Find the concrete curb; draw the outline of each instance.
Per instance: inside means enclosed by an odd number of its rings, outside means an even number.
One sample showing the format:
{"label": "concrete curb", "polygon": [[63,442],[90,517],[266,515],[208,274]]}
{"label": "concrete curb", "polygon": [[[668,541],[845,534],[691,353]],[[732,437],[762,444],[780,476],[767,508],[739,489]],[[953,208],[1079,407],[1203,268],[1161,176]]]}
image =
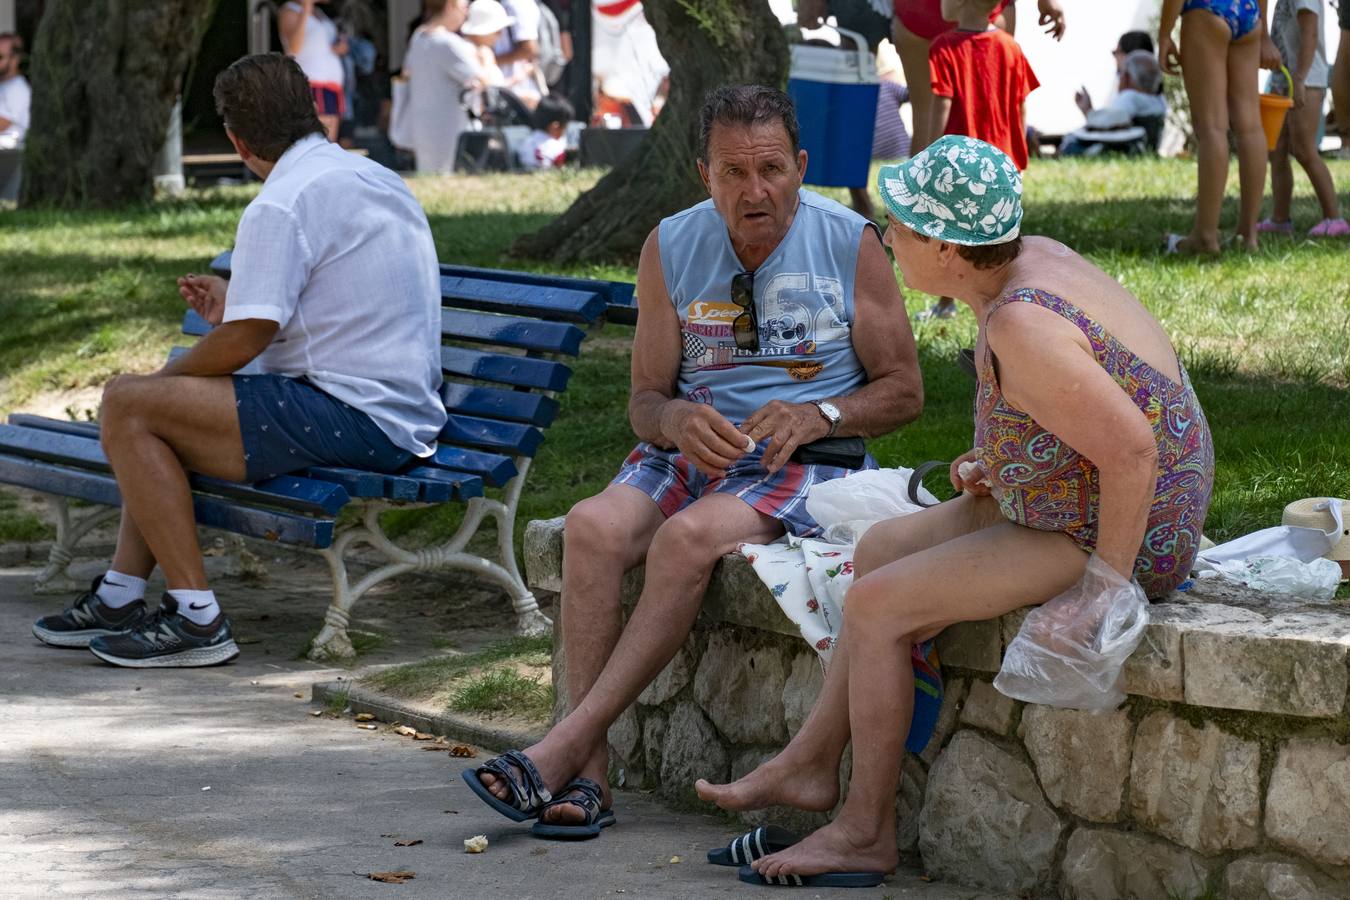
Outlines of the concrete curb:
{"label": "concrete curb", "polygon": [[405,724],[417,729],[496,752],[527,747],[542,740],[546,733],[545,729],[535,732],[505,728],[494,728],[473,720],[360,687],[349,681],[341,680],[313,684],[311,698],[314,703],[327,704],[331,698],[346,694],[347,704],[353,713],[372,713],[380,722]]}

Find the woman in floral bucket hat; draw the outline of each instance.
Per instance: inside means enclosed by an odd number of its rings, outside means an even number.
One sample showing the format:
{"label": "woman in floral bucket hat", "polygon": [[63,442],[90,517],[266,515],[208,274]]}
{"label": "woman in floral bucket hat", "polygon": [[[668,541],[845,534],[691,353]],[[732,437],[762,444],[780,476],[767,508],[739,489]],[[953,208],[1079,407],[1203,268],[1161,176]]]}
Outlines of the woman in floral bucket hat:
{"label": "woman in floral bucket hat", "polygon": [[951,464],[950,479],[964,493],[940,505],[872,527],[858,546],[840,642],[813,713],[783,752],[737,782],[726,786],[699,785],[701,794],[732,810],[784,804],[823,812],[837,803],[840,754],[852,738],[852,777],[847,799],[832,823],[801,841],[753,863],[760,877],[824,884],[830,875],[887,872],[897,865],[895,799],[913,696],[910,648],[956,622],[995,619],[1005,613],[1077,591],[1093,631],[1107,583],[1130,591],[1129,578],[1151,598],[1161,597],[1187,577],[1198,547],[1213,480],[1213,450],[1205,416],[1168,336],[1139,301],[1111,277],[1059,241],[1022,235],[1021,178],[1006,154],[976,139],[947,135],[906,163],[882,168],[878,185],[890,218],[886,238],[906,283],[918,291],[955,297],[971,308],[980,324],[976,350],[979,382],[975,410],[974,447]]}

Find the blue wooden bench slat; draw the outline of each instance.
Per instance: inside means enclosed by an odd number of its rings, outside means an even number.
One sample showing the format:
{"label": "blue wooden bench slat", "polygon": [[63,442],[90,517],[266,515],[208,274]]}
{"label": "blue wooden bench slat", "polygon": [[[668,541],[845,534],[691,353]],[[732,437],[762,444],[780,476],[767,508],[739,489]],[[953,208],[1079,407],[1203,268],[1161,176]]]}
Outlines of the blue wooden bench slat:
{"label": "blue wooden bench slat", "polygon": [[9,416],[8,423],[12,425],[65,434],[98,439],[100,435],[98,423],[62,420],[31,414],[16,413]]}
{"label": "blue wooden bench slat", "polygon": [[579,354],[585,331],[573,324],[550,322],[516,316],[477,313],[453,309],[442,309],[442,336],[538,352],[559,353],[575,356]]}
{"label": "blue wooden bench slat", "polygon": [[[192,474],[189,480],[193,490],[230,497],[240,501],[279,507],[310,514],[334,515],[349,502],[349,494],[342,486],[292,475],[282,476],[249,485]],[[112,471],[96,437],[23,427],[13,424],[0,425],[0,452],[16,453],[28,458],[104,472]]]}
{"label": "blue wooden bench slat", "polygon": [[467,500],[483,494],[483,482],[479,476],[426,466],[420,466],[401,473],[401,477],[417,481],[420,489],[419,500],[428,503],[447,502],[451,500]]}
{"label": "blue wooden bench slat", "polygon": [[384,480],[385,497],[400,501],[416,501],[420,494],[420,485],[415,479],[406,478],[401,475],[385,475]]}
{"label": "blue wooden bench slat", "polygon": [[574,277],[446,264],[442,264],[439,269],[442,275],[455,276],[549,287],[559,287],[599,293],[609,307],[633,307],[635,287],[632,283]]}
{"label": "blue wooden bench slat", "polygon": [[559,404],[555,399],[536,393],[451,382],[444,382],[440,393],[448,412],[459,413],[544,427],[552,423],[559,409]]}
{"label": "blue wooden bench slat", "polygon": [[417,461],[421,466],[431,465],[437,467],[480,476],[489,485],[499,488],[517,474],[517,468],[513,460],[506,456],[442,444],[438,446],[432,457]]}
{"label": "blue wooden bench slat", "polygon": [[542,432],[527,425],[499,422],[493,420],[455,414],[449,416],[445,425],[439,435],[439,440],[454,444],[500,452],[508,452],[514,455],[533,456],[543,439]]}
{"label": "blue wooden bench slat", "polygon": [[441,276],[441,289],[444,306],[510,314],[524,313],[545,319],[592,323],[605,313],[606,306],[604,299],[594,291],[580,291],[562,288],[543,288],[531,285],[488,281],[457,276]]}
{"label": "blue wooden bench slat", "polygon": [[[586,333],[575,325],[506,315],[488,315],[453,309],[442,309],[442,336],[538,352],[562,353],[577,356]],[[204,336],[213,327],[194,311],[190,310],[183,316],[182,331],[185,335]]]}
{"label": "blue wooden bench slat", "polygon": [[[287,544],[310,546],[323,549],[332,544],[335,522],[280,511],[243,507],[230,499],[193,494],[195,520],[202,525]],[[34,490],[111,506],[119,506],[121,502],[115,479],[111,475],[84,469],[69,468],[33,459],[26,459],[0,454],[0,481]]]}
{"label": "blue wooden bench slat", "polygon": [[514,355],[493,353],[452,346],[442,346],[441,351],[442,371],[456,376],[522,387],[556,391],[564,391],[572,373],[568,366],[555,362]]}
{"label": "blue wooden bench slat", "polygon": [[[633,326],[637,321],[637,307],[634,295],[635,286],[630,283],[523,272],[465,266],[442,264],[439,269],[443,276],[466,278],[550,287],[559,287],[598,294],[604,302],[606,318],[610,321]],[[224,251],[211,262],[211,270],[221,277],[230,278],[232,251]]]}

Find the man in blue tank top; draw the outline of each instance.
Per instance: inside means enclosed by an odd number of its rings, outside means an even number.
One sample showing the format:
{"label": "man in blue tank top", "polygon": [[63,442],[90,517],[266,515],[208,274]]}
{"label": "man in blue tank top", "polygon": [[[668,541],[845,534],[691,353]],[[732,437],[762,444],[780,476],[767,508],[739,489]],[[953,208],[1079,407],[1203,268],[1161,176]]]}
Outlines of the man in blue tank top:
{"label": "man in blue tank top", "polygon": [[[662,221],[643,245],[638,275],[639,321],[633,349],[630,421],[640,442],[609,487],[570,510],[565,533],[562,634],[567,663],[565,690],[573,710],[538,744],[465,774],[485,800],[511,817],[540,818],[539,836],[590,836],[611,822],[607,738],[609,727],[673,657],[693,626],[712,568],[743,542],[768,543],[785,532],[811,536],[821,530],[804,508],[811,485],[848,474],[855,469],[793,461],[798,448],[829,436],[877,437],[917,418],[922,408],[922,389],[914,340],[890,262],[873,224],[835,202],[801,188],[808,158],[799,146],[795,111],[787,94],[762,86],[736,86],[711,92],[701,112],[699,172],[711,199]],[[623,573],[645,563],[645,588],[625,629],[620,601]],[[870,469],[876,464],[866,456],[853,465]]]}

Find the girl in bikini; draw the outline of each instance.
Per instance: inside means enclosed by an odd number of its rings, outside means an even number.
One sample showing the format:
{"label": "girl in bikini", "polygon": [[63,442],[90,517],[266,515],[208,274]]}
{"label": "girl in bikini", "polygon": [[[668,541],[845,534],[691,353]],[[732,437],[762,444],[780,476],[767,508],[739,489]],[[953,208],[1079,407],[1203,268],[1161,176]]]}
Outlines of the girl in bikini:
{"label": "girl in bikini", "polygon": [[[1164,0],[1159,29],[1158,54],[1165,73],[1183,75],[1197,147],[1198,193],[1194,223],[1189,235],[1166,234],[1164,252],[1211,256],[1220,252],[1219,219],[1227,178],[1229,158],[1228,131],[1232,130],[1238,154],[1240,193],[1237,237],[1249,252],[1258,248],[1257,222],[1264,193],[1267,150],[1259,113],[1258,72],[1262,59],[1279,56],[1265,29],[1267,0]],[[1180,50],[1172,36],[1178,17],[1181,21]]]}

